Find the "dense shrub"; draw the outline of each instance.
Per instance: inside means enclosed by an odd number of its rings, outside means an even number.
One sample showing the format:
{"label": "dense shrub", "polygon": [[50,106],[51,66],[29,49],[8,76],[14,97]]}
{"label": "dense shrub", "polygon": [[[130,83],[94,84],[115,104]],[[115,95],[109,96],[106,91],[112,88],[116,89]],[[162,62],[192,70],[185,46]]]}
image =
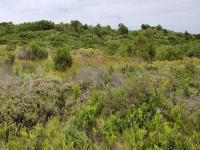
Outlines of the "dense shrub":
{"label": "dense shrub", "polygon": [[20,31],[36,31],[45,30],[49,30],[54,29],[55,26],[53,22],[45,20],[41,20],[41,21],[34,22],[24,23],[19,25],[17,29]]}
{"label": "dense shrub", "polygon": [[33,60],[43,60],[47,58],[48,56],[48,52],[44,45],[41,44],[43,43],[36,41],[34,41],[30,43],[28,48],[30,49],[30,53],[32,54],[30,54]]}
{"label": "dense shrub", "polygon": [[[158,74],[159,70],[153,73],[149,70],[135,69],[128,67],[123,72],[129,71],[129,80],[119,87],[112,86],[112,76],[113,72],[110,74],[103,71],[98,71],[98,77],[95,77],[93,82],[101,81],[103,84],[103,88],[93,86],[89,98],[82,100],[82,95],[86,94],[81,91],[87,89],[81,84],[73,84],[66,94],[58,82],[37,80],[26,83],[21,82],[20,85],[22,85],[20,89],[16,88],[18,84],[14,86],[9,86],[6,93],[2,92],[0,95],[1,101],[0,106],[5,110],[0,112],[1,123],[17,124],[17,126],[22,126],[28,128],[28,130],[20,129],[16,131],[9,130],[9,138],[6,146],[9,150],[16,146],[16,149],[27,149],[27,147],[36,148],[50,148],[54,149],[59,148],[82,149],[86,149],[95,147],[101,149],[110,149],[114,148],[127,149],[155,149],[176,149],[180,150],[184,149],[195,149],[200,145],[196,144],[199,140],[198,135],[199,130],[198,126],[199,120],[195,117],[188,117],[187,112],[181,105],[179,100],[184,92],[185,88],[193,87],[193,90],[198,89],[198,87],[194,88],[189,74],[197,73],[194,68],[190,70],[191,64],[188,63],[185,68],[177,69],[173,69],[165,75],[159,73],[163,78],[158,78],[154,74]],[[7,127],[3,126],[0,129],[0,141],[5,141]],[[86,74],[85,80],[90,79],[95,76],[95,72],[90,70],[93,74]],[[53,119],[47,124],[47,120],[55,116],[62,120],[71,120],[61,122],[57,119]],[[197,80],[199,75],[192,76]],[[69,95],[72,95],[72,100],[69,99]],[[83,75],[79,79],[84,80]],[[11,87],[18,90],[13,91]],[[35,125],[40,122],[42,125]],[[193,95],[189,91],[189,96]],[[83,69],[88,73],[89,70]],[[135,73],[140,74],[135,76]],[[8,92],[12,95],[7,95]]]}
{"label": "dense shrub", "polygon": [[119,44],[117,42],[113,42],[109,44],[109,48],[108,48],[107,52],[109,55],[113,55],[117,53],[119,49]]}
{"label": "dense shrub", "polygon": [[179,60],[183,58],[183,51],[179,48],[175,46],[171,46],[167,45],[165,46],[161,46],[156,49],[156,53],[157,53],[156,55],[156,59],[161,60]]}
{"label": "dense shrub", "polygon": [[44,20],[43,20],[36,22],[35,25],[34,24],[36,30],[50,30],[54,28],[54,23],[50,21]]}
{"label": "dense shrub", "polygon": [[59,71],[63,71],[67,68],[71,67],[72,65],[72,58],[70,54],[70,51],[69,47],[65,46],[61,48],[59,48],[53,52],[53,58],[55,69]]}
{"label": "dense shrub", "polygon": [[72,20],[71,23],[71,25],[76,32],[80,32],[82,28],[82,23],[77,20]]}
{"label": "dense shrub", "polygon": [[121,23],[121,24],[118,25],[119,29],[118,28],[119,33],[123,35],[124,34],[128,34],[129,30],[128,29],[125,25]]}
{"label": "dense shrub", "polygon": [[134,43],[134,46],[136,54],[139,58],[140,59],[142,58],[143,59],[149,63],[152,63],[154,59],[156,52],[152,42],[151,41],[150,42],[148,38],[143,35],[139,35],[136,39]]}
{"label": "dense shrub", "polygon": [[[0,94],[0,100],[1,98],[0,107],[4,107],[4,111],[0,111],[0,124],[10,123],[11,124],[16,124],[21,126],[30,128],[36,125],[37,122],[44,123],[51,117],[54,116],[59,113],[59,110],[57,105],[57,101],[59,101],[60,94],[59,93],[58,84],[51,82],[43,80],[35,80],[31,83],[26,83],[26,81],[22,81],[18,79],[17,80],[13,77],[9,80],[13,79],[12,78],[16,80],[16,82],[12,82],[10,83],[7,81],[2,82],[2,86],[4,83],[8,85],[7,86],[2,92],[6,91],[10,94],[4,95],[3,94],[3,93]],[[20,83],[23,87],[19,88],[18,87]]]}
{"label": "dense shrub", "polygon": [[74,85],[72,88],[73,92],[73,95],[76,100],[81,94],[81,90],[79,85]]}
{"label": "dense shrub", "polygon": [[16,136],[11,139],[7,146],[9,150],[13,149],[13,148],[22,150],[33,149],[69,149],[73,150],[77,149],[79,150],[83,149],[87,149],[88,145],[88,139],[84,133],[84,132],[79,131],[75,128],[73,126],[69,126],[66,128],[60,123],[58,118],[54,118],[49,121],[46,128],[43,127],[39,124],[36,125],[34,132],[28,132],[24,130],[20,135],[21,136]]}
{"label": "dense shrub", "polygon": [[187,49],[187,56],[191,57],[195,57],[200,58],[200,44],[198,43],[194,43],[190,45]]}
{"label": "dense shrub", "polygon": [[151,28],[151,26],[147,24],[142,24],[141,27],[142,31],[143,30],[150,28]]}

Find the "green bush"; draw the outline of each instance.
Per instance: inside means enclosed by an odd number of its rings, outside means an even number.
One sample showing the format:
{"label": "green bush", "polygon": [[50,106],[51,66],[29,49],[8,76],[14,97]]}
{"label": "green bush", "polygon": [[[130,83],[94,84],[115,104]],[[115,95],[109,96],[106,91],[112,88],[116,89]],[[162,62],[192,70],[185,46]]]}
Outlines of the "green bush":
{"label": "green bush", "polygon": [[108,48],[107,52],[109,55],[113,55],[117,53],[119,49],[119,44],[115,42],[113,42],[109,44],[109,48]]}
{"label": "green bush", "polygon": [[99,109],[98,106],[94,105],[87,105],[89,106],[85,106],[82,110],[82,111],[78,113],[75,119],[75,125],[80,129],[85,130],[89,132],[91,132],[92,127],[95,126],[97,117],[99,113]]}
{"label": "green bush", "polygon": [[18,31],[37,31],[46,30],[50,30],[55,28],[55,24],[53,22],[45,20],[40,20],[42,21],[33,22],[25,23],[18,25]]}
{"label": "green bush", "polygon": [[29,47],[31,54],[33,60],[43,60],[47,58],[48,56],[48,52],[44,45],[40,42],[36,41],[34,41],[30,43],[29,46]]}
{"label": "green bush", "polygon": [[194,43],[190,45],[187,50],[187,56],[191,57],[195,57],[200,58],[200,44],[198,43]]}
{"label": "green bush", "polygon": [[79,85],[77,84],[72,87],[73,93],[74,98],[77,99],[81,94],[81,90]]}
{"label": "green bush", "polygon": [[139,59],[141,58],[148,62],[148,63],[152,63],[156,54],[156,52],[152,42],[145,36],[143,35],[139,35],[136,39],[134,43],[134,47],[136,52],[136,54],[139,58]]}
{"label": "green bush", "polygon": [[59,48],[53,52],[53,58],[55,69],[59,71],[63,71],[67,68],[70,68],[71,67],[73,62],[72,61],[72,56],[71,58],[69,47],[65,46],[61,48]]}
{"label": "green bush", "polygon": [[178,60],[183,59],[183,51],[181,51],[181,49],[175,46],[165,45],[166,46],[161,46],[157,48],[156,53],[156,59],[159,60]]}
{"label": "green bush", "polygon": [[38,150],[47,149],[57,149],[64,150],[62,149],[78,150],[82,150],[80,149],[86,150],[88,146],[88,139],[84,132],[79,131],[75,128],[72,126],[64,127],[60,122],[58,118],[52,118],[48,123],[46,128],[43,127],[39,124],[37,124],[35,128],[32,132],[28,132],[24,129],[18,136],[14,136],[5,147],[9,150],[11,150],[14,148],[17,150],[21,150],[34,149]]}

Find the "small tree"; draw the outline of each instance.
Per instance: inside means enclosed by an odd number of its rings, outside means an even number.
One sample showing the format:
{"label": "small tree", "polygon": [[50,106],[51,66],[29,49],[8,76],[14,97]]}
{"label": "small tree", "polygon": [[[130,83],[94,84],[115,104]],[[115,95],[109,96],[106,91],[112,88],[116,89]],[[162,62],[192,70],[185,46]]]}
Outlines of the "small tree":
{"label": "small tree", "polygon": [[121,23],[118,25],[119,29],[118,30],[120,34],[128,34],[129,30],[128,29],[124,24]]}
{"label": "small tree", "polygon": [[159,30],[163,30],[163,27],[160,25],[159,25],[155,27],[157,28],[155,29]]}
{"label": "small tree", "polygon": [[147,24],[142,24],[141,27],[142,31],[143,30],[150,28],[151,26]]}
{"label": "small tree", "polygon": [[77,20],[72,20],[71,23],[71,25],[75,31],[76,32],[80,32],[81,31],[83,27],[82,23]]}
{"label": "small tree", "polygon": [[186,30],[184,34],[186,39],[188,40],[192,37],[190,33],[187,31]]}
{"label": "small tree", "polygon": [[72,56],[71,58],[69,47],[65,46],[61,48],[58,48],[53,54],[53,58],[55,69],[59,71],[63,71],[68,67],[69,69],[72,65]]}
{"label": "small tree", "polygon": [[55,28],[55,24],[53,22],[45,20],[40,20],[42,21],[35,22],[32,24],[35,31],[36,30],[50,30]]}
{"label": "small tree", "polygon": [[134,44],[135,48],[136,54],[139,58],[139,60],[142,58],[149,63],[152,63],[154,58],[156,54],[156,53],[155,49],[153,45],[145,36],[141,35],[139,35],[136,40]]}

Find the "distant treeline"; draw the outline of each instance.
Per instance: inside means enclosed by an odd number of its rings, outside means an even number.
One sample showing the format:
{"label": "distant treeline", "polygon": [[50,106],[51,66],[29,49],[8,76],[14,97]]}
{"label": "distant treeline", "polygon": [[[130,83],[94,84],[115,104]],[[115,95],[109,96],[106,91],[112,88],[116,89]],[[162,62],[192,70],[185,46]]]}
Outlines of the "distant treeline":
{"label": "distant treeline", "polygon": [[[144,45],[145,40],[147,44],[154,45],[155,56],[160,60],[167,59],[171,60],[183,58],[184,56],[191,57],[200,57],[200,34],[191,34],[185,30],[185,33],[176,32],[165,29],[160,25],[156,26],[151,26],[147,24],[141,24],[141,30],[137,30],[135,31],[129,30],[127,26],[121,23],[118,25],[118,29],[112,29],[111,26],[103,26],[99,24],[95,26],[84,24],[77,20],[71,21],[71,23],[62,23],[56,24],[50,21],[42,20],[40,21],[24,23],[16,25],[11,22],[5,23],[7,22],[0,23],[0,44],[11,45],[17,45],[25,47],[32,41],[41,41],[47,48],[53,49],[59,46],[68,45],[70,49],[87,48],[93,48],[102,50],[108,54],[113,55],[115,54],[123,56],[128,56],[132,57],[137,56],[138,46]],[[144,48],[143,51],[147,51]]]}

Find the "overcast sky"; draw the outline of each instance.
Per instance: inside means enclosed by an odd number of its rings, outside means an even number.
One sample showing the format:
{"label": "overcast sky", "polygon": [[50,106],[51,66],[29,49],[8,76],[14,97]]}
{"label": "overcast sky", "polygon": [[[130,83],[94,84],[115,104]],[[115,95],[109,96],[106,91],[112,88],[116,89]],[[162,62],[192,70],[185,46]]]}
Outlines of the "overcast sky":
{"label": "overcast sky", "polygon": [[142,23],[146,24],[155,25],[161,24],[163,27],[177,31],[188,31],[194,33],[200,33],[200,0],[0,0],[0,22],[9,21],[16,23],[26,22],[39,20],[43,19],[50,20],[56,22],[69,22],[77,19],[84,23],[95,25],[98,23],[105,25],[109,24],[113,27],[117,27],[118,23],[123,23],[127,25],[131,29],[139,29]]}

